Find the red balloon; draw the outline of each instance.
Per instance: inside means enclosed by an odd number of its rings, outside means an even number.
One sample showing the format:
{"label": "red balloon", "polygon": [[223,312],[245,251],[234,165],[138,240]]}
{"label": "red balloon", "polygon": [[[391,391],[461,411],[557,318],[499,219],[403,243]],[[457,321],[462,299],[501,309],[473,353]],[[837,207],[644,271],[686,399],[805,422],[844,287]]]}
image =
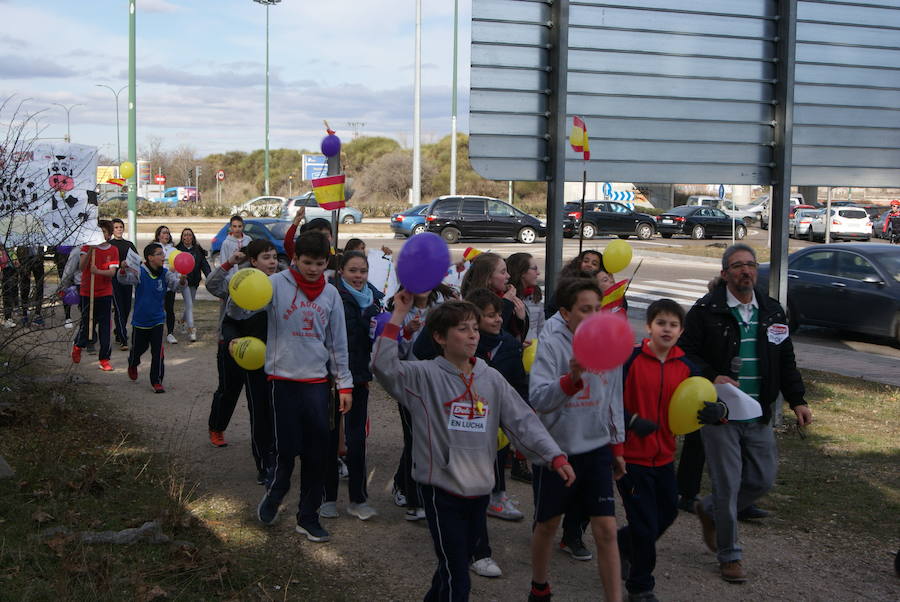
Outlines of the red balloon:
{"label": "red balloon", "polygon": [[177,272],[185,275],[190,273],[195,268],[195,260],[191,253],[181,252],[174,258],[174,268]]}
{"label": "red balloon", "polygon": [[623,365],[630,355],[634,347],[634,334],[628,320],[620,315],[606,312],[598,312],[583,320],[576,329],[573,342],[573,353],[576,360],[589,372],[601,372],[610,370]]}

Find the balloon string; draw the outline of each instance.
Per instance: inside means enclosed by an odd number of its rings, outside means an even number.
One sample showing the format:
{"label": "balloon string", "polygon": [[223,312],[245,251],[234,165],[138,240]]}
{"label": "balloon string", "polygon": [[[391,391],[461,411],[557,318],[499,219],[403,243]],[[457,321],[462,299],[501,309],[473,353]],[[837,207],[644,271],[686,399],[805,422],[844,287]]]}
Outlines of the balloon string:
{"label": "balloon string", "polygon": [[637,273],[641,266],[643,262],[644,258],[641,259],[632,274],[630,279],[626,285],[623,295],[627,293],[630,286],[633,282],[635,278]]}

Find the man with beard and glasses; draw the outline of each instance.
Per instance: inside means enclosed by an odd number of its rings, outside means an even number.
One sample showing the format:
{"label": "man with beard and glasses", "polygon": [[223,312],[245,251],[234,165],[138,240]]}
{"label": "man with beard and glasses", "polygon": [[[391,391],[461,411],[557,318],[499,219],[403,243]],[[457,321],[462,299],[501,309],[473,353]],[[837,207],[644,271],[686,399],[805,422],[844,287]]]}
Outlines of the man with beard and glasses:
{"label": "man with beard and glasses", "polygon": [[686,317],[685,330],[678,344],[701,370],[702,375],[717,384],[730,383],[761,404],[761,417],[745,420],[728,420],[724,405],[716,404],[721,409],[720,424],[708,426],[701,431],[713,493],[696,503],[695,510],[701,522],[704,541],[709,549],[717,554],[721,576],[726,581],[738,584],[747,580],[740,561],[742,552],[737,533],[737,514],[765,494],[773,485],[777,469],[777,449],[772,427],[773,405],[781,392],[796,415],[798,426],[805,426],[812,421],[812,414],[804,399],[804,385],[796,364],[785,312],[778,302],[756,287],[758,266],[755,251],[745,244],[735,244],[725,250],[722,260],[721,281],[692,307]]}

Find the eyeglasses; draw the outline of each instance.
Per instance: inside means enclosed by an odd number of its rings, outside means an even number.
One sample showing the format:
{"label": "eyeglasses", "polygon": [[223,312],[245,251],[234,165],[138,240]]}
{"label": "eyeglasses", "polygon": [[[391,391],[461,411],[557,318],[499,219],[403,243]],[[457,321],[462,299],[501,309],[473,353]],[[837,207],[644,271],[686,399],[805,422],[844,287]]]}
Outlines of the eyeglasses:
{"label": "eyeglasses", "polygon": [[734,263],[728,266],[728,269],[738,270],[745,267],[754,270],[758,268],[759,264],[753,260],[748,262],[740,262]]}

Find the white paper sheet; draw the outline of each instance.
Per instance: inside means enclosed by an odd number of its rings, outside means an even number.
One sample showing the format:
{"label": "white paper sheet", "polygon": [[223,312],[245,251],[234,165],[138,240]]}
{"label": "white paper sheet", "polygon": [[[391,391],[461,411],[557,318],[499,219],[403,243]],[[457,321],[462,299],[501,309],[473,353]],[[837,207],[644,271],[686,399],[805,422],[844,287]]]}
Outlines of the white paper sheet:
{"label": "white paper sheet", "polygon": [[723,402],[728,406],[729,411],[728,420],[748,420],[762,416],[762,408],[758,401],[757,401],[733,385],[725,383],[715,385],[718,397]]}

